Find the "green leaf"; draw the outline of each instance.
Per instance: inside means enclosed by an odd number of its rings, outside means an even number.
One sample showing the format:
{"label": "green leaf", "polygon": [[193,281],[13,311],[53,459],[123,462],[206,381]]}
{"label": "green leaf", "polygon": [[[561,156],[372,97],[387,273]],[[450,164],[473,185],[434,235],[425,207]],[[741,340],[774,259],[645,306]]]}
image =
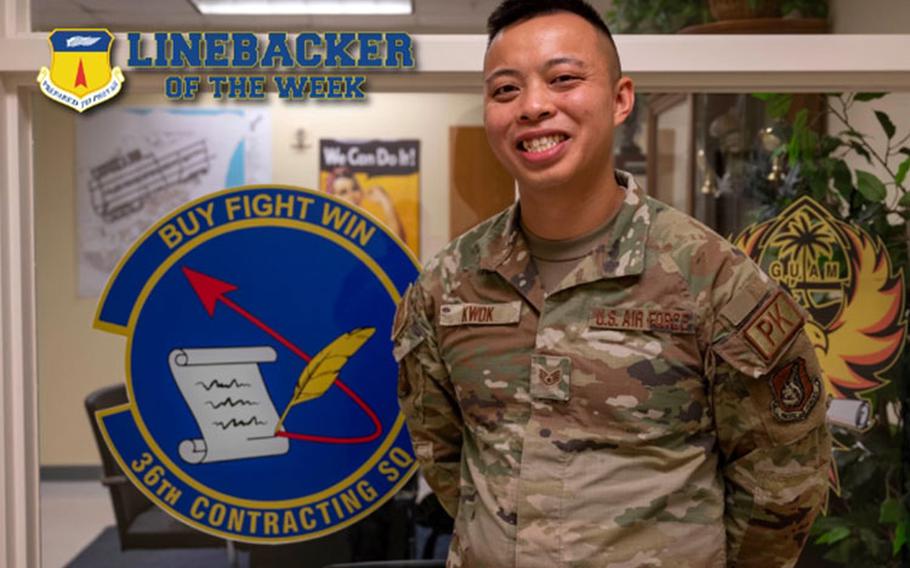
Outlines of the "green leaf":
{"label": "green leaf", "polygon": [[872,162],[871,154],[868,151],[864,146],[852,140],[848,142],[850,147],[858,154],[866,159],[867,162],[871,164]]}
{"label": "green leaf", "polygon": [[801,109],[795,114],[793,125],[794,135],[799,132],[802,132],[806,130],[808,121],[808,109]]}
{"label": "green leaf", "polygon": [[828,179],[822,175],[814,175],[809,180],[811,194],[814,199],[819,202],[823,202],[828,190]]}
{"label": "green leaf", "polygon": [[[885,230],[880,223],[888,224],[882,217],[883,207],[882,203],[872,203],[862,208],[858,215],[854,216],[854,220],[858,225],[875,224],[873,232],[868,226],[867,229],[874,234],[880,234]],[[875,465],[871,460],[867,460],[854,467],[859,474],[854,478],[855,486],[866,482],[881,474]]]}
{"label": "green leaf", "polygon": [[785,116],[789,113],[792,102],[792,95],[788,94],[774,93],[754,93],[752,96],[766,103],[768,114],[773,118],[781,118]]}
{"label": "green leaf", "polygon": [[886,554],[886,541],[873,531],[866,528],[861,528],[859,531],[860,540],[867,552],[867,555],[872,558],[880,557]]}
{"label": "green leaf", "polygon": [[905,512],[900,500],[892,498],[885,500],[880,507],[879,523],[896,524],[904,518]]}
{"label": "green leaf", "polygon": [[834,163],[832,173],[833,183],[835,187],[845,198],[849,199],[850,195],[854,189],[852,178],[852,175],[849,168],[844,160],[836,160]]}
{"label": "green leaf", "polygon": [[856,101],[866,102],[882,98],[888,93],[884,93],[878,92],[880,93],[857,93],[855,97]]}
{"label": "green leaf", "polygon": [[895,181],[898,185],[902,185],[904,180],[906,179],[907,174],[910,169],[910,156],[899,165],[899,166],[895,176]]}
{"label": "green leaf", "polygon": [[895,556],[899,553],[901,549],[907,542],[907,535],[908,521],[902,521],[896,528],[894,539],[892,542],[892,555]]}
{"label": "green leaf", "polygon": [[889,116],[885,113],[881,111],[874,111],[875,115],[883,129],[889,140],[894,136],[896,132],[896,128]]}
{"label": "green leaf", "polygon": [[819,151],[820,155],[825,156],[829,155],[840,147],[846,144],[839,138],[825,135],[821,139],[819,146]]}
{"label": "green leaf", "polygon": [[906,192],[900,199],[898,203],[899,206],[904,207],[910,207],[910,192]]}
{"label": "green leaf", "polygon": [[815,541],[815,544],[833,544],[844,539],[850,535],[850,529],[845,526],[838,526],[826,532]]}
{"label": "green leaf", "polygon": [[857,188],[864,198],[873,203],[879,203],[885,200],[887,193],[885,186],[878,177],[867,171],[856,169],[857,183]]}
{"label": "green leaf", "polygon": [[795,116],[792,128],[792,133],[788,144],[789,164],[792,167],[804,160],[807,155],[810,152],[808,130],[807,126],[808,120],[808,113],[807,109],[801,109]]}
{"label": "green leaf", "polygon": [[824,555],[824,559],[843,565],[850,565],[854,555],[853,552],[857,547],[853,539],[848,539],[839,542]]}

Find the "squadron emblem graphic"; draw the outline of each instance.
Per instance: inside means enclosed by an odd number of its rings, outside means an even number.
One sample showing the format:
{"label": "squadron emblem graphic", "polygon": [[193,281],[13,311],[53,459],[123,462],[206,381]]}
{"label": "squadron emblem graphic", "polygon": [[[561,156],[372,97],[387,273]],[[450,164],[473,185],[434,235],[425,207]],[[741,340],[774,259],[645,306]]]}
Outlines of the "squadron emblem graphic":
{"label": "squadron emblem graphic", "polygon": [[[806,329],[822,368],[824,385],[832,399],[827,418],[834,424],[861,431],[870,427],[871,407],[862,395],[885,385],[883,374],[899,359],[906,337],[906,323],[904,313],[904,277],[901,271],[893,271],[890,258],[881,240],[871,236],[860,227],[836,219],[823,207],[808,197],[801,197],[775,218],[749,227],[736,239],[736,244],[787,290],[809,313]],[[811,379],[800,375],[796,368],[783,371],[771,382],[778,390],[780,403],[775,412],[782,417],[794,416],[801,405],[788,407],[787,400],[801,400],[801,389]],[[839,491],[836,471],[832,471],[832,486]]]}
{"label": "squadron emblem graphic", "polygon": [[415,471],[416,465],[396,397],[396,370],[389,333],[399,297],[417,274],[417,264],[401,243],[364,213],[325,194],[287,187],[247,187],[223,191],[190,203],[156,224],[134,245],[112,277],[99,304],[96,327],[128,337],[126,377],[130,403],[97,413],[99,428],[125,473],[147,496],[178,519],[209,533],[239,541],[277,543],[313,539],[358,521],[391,497]]}
{"label": "squadron emblem graphic", "polygon": [[52,57],[50,69],[42,67],[37,78],[40,90],[48,97],[77,111],[82,112],[115,96],[119,93],[125,81],[122,71],[119,67],[111,67],[110,54],[114,36],[106,29],[78,29],[55,29],[48,37]]}

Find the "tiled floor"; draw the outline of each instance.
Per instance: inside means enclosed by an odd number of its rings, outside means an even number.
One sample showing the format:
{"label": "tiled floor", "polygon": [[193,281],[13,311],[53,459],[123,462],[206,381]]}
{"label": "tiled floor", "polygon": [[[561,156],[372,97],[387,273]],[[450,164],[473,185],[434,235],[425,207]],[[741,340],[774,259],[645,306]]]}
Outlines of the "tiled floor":
{"label": "tiled floor", "polygon": [[42,568],[59,568],[64,566],[98,535],[104,527],[115,524],[109,493],[98,481],[45,481],[40,484],[41,541]]}

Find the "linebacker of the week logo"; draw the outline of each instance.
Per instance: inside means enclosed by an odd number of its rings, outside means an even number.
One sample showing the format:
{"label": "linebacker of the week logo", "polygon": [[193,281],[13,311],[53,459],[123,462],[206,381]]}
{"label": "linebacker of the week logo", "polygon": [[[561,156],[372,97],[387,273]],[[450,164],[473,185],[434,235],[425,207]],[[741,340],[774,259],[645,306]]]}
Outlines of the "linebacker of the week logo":
{"label": "linebacker of the week logo", "polygon": [[111,67],[110,55],[114,37],[107,29],[77,29],[55,29],[48,37],[51,53],[51,67],[41,67],[37,81],[42,92],[51,99],[81,112],[112,98],[119,93],[125,80],[120,67]]}
{"label": "linebacker of the week logo", "polygon": [[[746,228],[736,241],[736,245],[754,260],[773,278],[785,287],[809,313],[806,329],[822,368],[826,390],[832,398],[828,413],[828,422],[862,432],[870,426],[871,406],[862,395],[885,385],[882,375],[892,367],[902,352],[907,331],[904,313],[904,278],[901,271],[894,272],[887,250],[880,239],[871,236],[860,227],[834,218],[826,209],[808,197],[801,197],[775,218]],[[788,386],[799,388],[799,376],[794,374],[780,386],[781,393]],[[832,469],[832,487],[839,493],[838,473]]]}
{"label": "linebacker of the week logo", "polygon": [[252,186],[226,190],[192,202],[157,223],[128,251],[100,299],[95,326],[127,337],[126,376],[129,404],[98,412],[96,418],[105,439],[127,476],[154,502],[179,519],[206,532],[238,541],[276,543],[312,539],[359,521],[398,491],[417,468],[396,396],[397,371],[390,335],[395,308],[406,287],[417,275],[417,262],[397,239],[361,211],[322,193],[282,186]]}

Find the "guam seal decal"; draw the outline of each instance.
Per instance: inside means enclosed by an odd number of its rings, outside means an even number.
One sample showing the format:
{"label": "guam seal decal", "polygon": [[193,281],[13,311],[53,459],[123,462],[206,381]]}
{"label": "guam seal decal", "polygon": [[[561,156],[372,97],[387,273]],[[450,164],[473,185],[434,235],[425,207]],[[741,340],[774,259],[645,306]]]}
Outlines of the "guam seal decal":
{"label": "guam seal decal", "polygon": [[192,202],[158,222],[133,246],[111,278],[98,306],[95,327],[126,336],[127,404],[98,412],[96,418],[103,436],[125,474],[156,504],[183,522],[213,535],[244,542],[283,543],[317,538],[359,521],[396,493],[417,468],[396,396],[397,368],[389,335],[396,306],[408,284],[417,277],[417,263],[401,243],[364,213],[325,194],[285,186],[252,186],[226,190]]}
{"label": "guam seal decal", "polygon": [[[883,374],[894,365],[902,351],[907,334],[904,301],[904,273],[892,269],[891,259],[881,240],[870,235],[859,226],[836,219],[823,207],[808,197],[801,197],[775,218],[746,228],[736,241],[737,245],[790,293],[809,313],[806,329],[822,368],[824,385],[832,400],[828,412],[828,422],[857,431],[870,428],[871,406],[862,396],[886,384]],[[781,400],[787,392],[794,393],[810,379],[795,372],[779,378]],[[783,403],[778,411],[782,417],[795,416]],[[837,472],[832,470],[831,480],[834,491],[839,492]]]}

